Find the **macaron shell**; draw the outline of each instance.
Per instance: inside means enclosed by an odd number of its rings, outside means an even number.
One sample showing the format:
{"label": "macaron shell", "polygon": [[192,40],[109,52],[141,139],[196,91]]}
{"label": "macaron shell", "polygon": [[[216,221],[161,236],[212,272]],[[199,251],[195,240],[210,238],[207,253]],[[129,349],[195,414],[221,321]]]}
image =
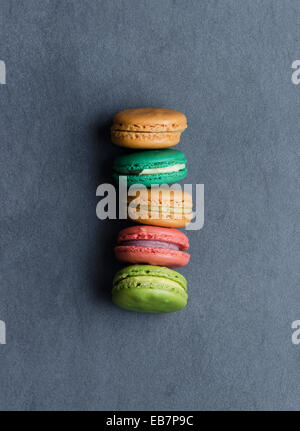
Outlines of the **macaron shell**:
{"label": "macaron shell", "polygon": [[[149,187],[152,185],[173,184],[182,180],[186,177],[187,173],[187,167],[179,171],[167,173],[158,174],[140,175],[130,175],[126,176],[127,182],[127,186],[129,187],[134,184],[138,185],[139,184]],[[116,183],[119,183],[119,177],[126,174],[121,174],[113,173],[113,177]],[[122,182],[122,177],[121,180]]]}
{"label": "macaron shell", "polygon": [[111,139],[112,143],[120,147],[124,147],[134,149],[159,149],[171,147],[176,145],[180,142],[181,132],[171,132],[151,133],[120,131],[111,130]]}
{"label": "macaron shell", "polygon": [[[165,189],[159,188],[147,189],[144,188],[135,190],[135,196],[129,196],[128,201],[130,202],[135,199],[138,199],[141,205],[147,205],[151,202],[151,205],[162,205],[166,201],[169,203],[167,204],[173,208],[185,206],[183,207],[187,208],[192,208],[193,204],[192,199],[192,195],[189,193],[184,191],[171,188]],[[166,206],[166,204],[163,205]]]}
{"label": "macaron shell", "polygon": [[173,243],[178,245],[181,250],[187,250],[189,247],[189,241],[187,236],[182,232],[176,229],[165,228],[150,226],[143,226],[137,225],[128,227],[120,231],[118,237],[118,244],[119,244],[125,241],[134,240],[153,240]]}
{"label": "macaron shell", "polygon": [[[112,299],[115,304],[120,307],[131,311],[151,313],[156,314],[174,312],[184,308],[187,302],[187,294],[182,285],[173,279],[166,278],[170,274],[166,271],[173,271],[167,268],[155,267],[147,265],[135,265],[127,268],[132,268],[135,275],[126,274],[127,267],[124,274],[122,269],[115,277],[119,278],[116,283],[115,279],[112,293]],[[184,277],[174,271],[177,275],[179,280],[184,279]],[[145,275],[138,275],[139,272],[144,272],[147,271]],[[157,274],[166,274],[166,277],[154,275]],[[162,269],[157,272],[157,268]],[[151,268],[155,268],[153,272]],[[136,267],[141,267],[141,270]]]}
{"label": "macaron shell", "polygon": [[186,164],[187,162],[186,158],[183,152],[177,150],[170,149],[166,150],[159,150],[141,151],[123,155],[118,157],[114,161],[113,168],[117,173],[126,172],[132,172],[134,175],[134,171],[146,169],[151,169],[155,168],[168,167],[179,164]]}
{"label": "macaron shell", "polygon": [[112,297],[113,303],[119,307],[129,311],[141,312],[154,314],[169,313],[178,311],[185,307],[187,303],[187,299],[171,291],[160,289],[158,285],[155,290],[151,289],[135,288],[127,289],[123,289],[119,291],[114,291]]}
{"label": "macaron shell", "polygon": [[162,266],[173,268],[184,266],[188,264],[190,258],[189,254],[183,251],[151,247],[129,246],[125,246],[119,245],[114,248],[116,258],[120,261],[135,264],[146,264]]}
{"label": "macaron shell", "polygon": [[191,220],[187,219],[163,219],[141,218],[139,219],[131,219],[135,222],[138,222],[142,224],[155,226],[169,228],[182,228],[186,226],[190,223]]}
{"label": "macaron shell", "polygon": [[159,266],[141,265],[131,265],[124,268],[117,272],[113,280],[113,288],[116,288],[120,282],[124,280],[132,277],[143,276],[149,276],[158,277],[161,279],[167,279],[179,284],[179,285],[185,292],[187,289],[187,282],[184,276],[174,270]]}
{"label": "macaron shell", "polygon": [[177,228],[184,227],[190,223],[193,217],[193,214],[175,214],[170,213],[168,214],[157,212],[158,211],[141,210],[138,212],[133,208],[128,207],[128,216],[132,221],[148,225],[164,227]]}
{"label": "macaron shell", "polygon": [[184,130],[187,126],[187,120],[185,115],[178,111],[166,108],[145,107],[147,108],[138,108],[128,109],[118,112],[114,117],[112,129],[115,130],[154,132],[162,131],[163,132],[180,130]]}

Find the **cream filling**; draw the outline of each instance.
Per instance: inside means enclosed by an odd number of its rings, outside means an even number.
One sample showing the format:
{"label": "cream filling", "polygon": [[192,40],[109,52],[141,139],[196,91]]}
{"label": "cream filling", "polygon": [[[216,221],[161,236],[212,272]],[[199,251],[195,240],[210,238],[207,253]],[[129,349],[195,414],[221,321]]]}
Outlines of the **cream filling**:
{"label": "cream filling", "polygon": [[127,175],[131,175],[129,174],[136,175],[147,175],[164,173],[177,172],[185,168],[186,164],[175,164],[175,165],[158,168],[146,169],[134,171],[119,170],[119,174],[120,173]]}
{"label": "cream filling", "polygon": [[192,213],[192,208],[183,208],[185,207],[177,208],[171,207],[155,206],[151,206],[141,205],[140,208],[142,210],[147,210],[153,212],[161,212],[173,214],[188,214]]}
{"label": "cream filling", "polygon": [[186,165],[184,164],[176,164],[174,165],[165,167],[149,169],[144,169],[138,174],[141,175],[145,175],[154,174],[165,173],[176,172],[181,170],[185,168]]}

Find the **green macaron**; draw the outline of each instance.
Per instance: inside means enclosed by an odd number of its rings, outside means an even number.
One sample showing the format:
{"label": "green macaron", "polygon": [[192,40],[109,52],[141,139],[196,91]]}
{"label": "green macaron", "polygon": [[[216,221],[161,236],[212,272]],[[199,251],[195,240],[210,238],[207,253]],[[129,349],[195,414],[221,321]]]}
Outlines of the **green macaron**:
{"label": "green macaron", "polygon": [[187,174],[186,161],[185,155],[181,151],[168,149],[161,150],[155,150],[143,151],[121,156],[115,159],[113,166],[114,173],[113,176],[118,183],[120,176],[127,176],[127,185],[130,186],[134,184],[141,184],[147,186],[165,184],[172,184],[185,178]]}
{"label": "green macaron", "polygon": [[113,303],[124,309],[137,312],[154,313],[168,313],[177,311],[186,306],[188,297],[187,292],[187,283],[185,278],[177,272],[168,268],[164,267],[148,265],[131,265],[120,270],[115,276],[113,282],[112,297]]}

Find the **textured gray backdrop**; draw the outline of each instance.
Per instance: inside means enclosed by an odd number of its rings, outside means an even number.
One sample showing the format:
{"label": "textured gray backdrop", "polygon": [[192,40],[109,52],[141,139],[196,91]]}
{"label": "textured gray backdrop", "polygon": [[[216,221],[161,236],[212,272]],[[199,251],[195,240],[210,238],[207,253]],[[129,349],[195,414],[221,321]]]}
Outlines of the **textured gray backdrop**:
{"label": "textured gray backdrop", "polygon": [[[0,170],[1,174],[0,233],[0,318],[7,324],[7,344],[0,346],[0,410],[109,409],[300,409],[300,347],[291,344],[291,322],[300,318],[299,176],[300,88],[291,83],[291,62],[300,58],[300,2],[284,0],[197,1],[139,0],[59,0],[0,0],[0,57],[7,65],[7,84],[0,86]],[[187,277],[190,297],[187,309],[172,315],[140,315],[120,310],[110,302],[111,279],[118,267],[112,252],[118,230],[127,223],[119,221],[101,221],[96,218],[96,185],[110,180],[112,158],[123,152],[109,142],[108,127],[114,113],[122,109],[141,106],[162,106],[181,110],[187,115],[189,126],[179,146],[187,155],[189,172],[186,183],[205,183],[205,225],[202,231],[189,232],[191,263],[181,271]]]}

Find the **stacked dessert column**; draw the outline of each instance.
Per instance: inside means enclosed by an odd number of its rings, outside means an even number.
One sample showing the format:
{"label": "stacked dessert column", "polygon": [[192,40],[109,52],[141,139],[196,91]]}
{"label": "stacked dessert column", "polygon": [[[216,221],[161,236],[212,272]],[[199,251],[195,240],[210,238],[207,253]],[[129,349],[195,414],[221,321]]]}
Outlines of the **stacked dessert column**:
{"label": "stacked dessert column", "polygon": [[119,234],[115,251],[116,258],[131,265],[124,268],[115,275],[113,282],[112,299],[115,304],[124,309],[138,312],[157,313],[165,313],[177,311],[185,307],[187,300],[187,283],[184,277],[172,268],[186,265],[189,261],[190,256],[186,251],[189,246],[188,237],[176,228],[186,226],[192,220],[192,195],[181,190],[167,187],[162,191],[161,185],[166,184],[171,185],[185,178],[187,173],[186,158],[182,152],[168,148],[179,143],[181,134],[187,126],[186,116],[178,111],[164,108],[139,108],[122,111],[115,115],[111,133],[112,142],[119,146],[139,150],[144,150],[118,157],[114,163],[114,178],[117,183],[126,176],[127,186],[139,185],[135,190],[135,196],[128,198],[128,216],[131,220],[140,224],[123,229]]}

